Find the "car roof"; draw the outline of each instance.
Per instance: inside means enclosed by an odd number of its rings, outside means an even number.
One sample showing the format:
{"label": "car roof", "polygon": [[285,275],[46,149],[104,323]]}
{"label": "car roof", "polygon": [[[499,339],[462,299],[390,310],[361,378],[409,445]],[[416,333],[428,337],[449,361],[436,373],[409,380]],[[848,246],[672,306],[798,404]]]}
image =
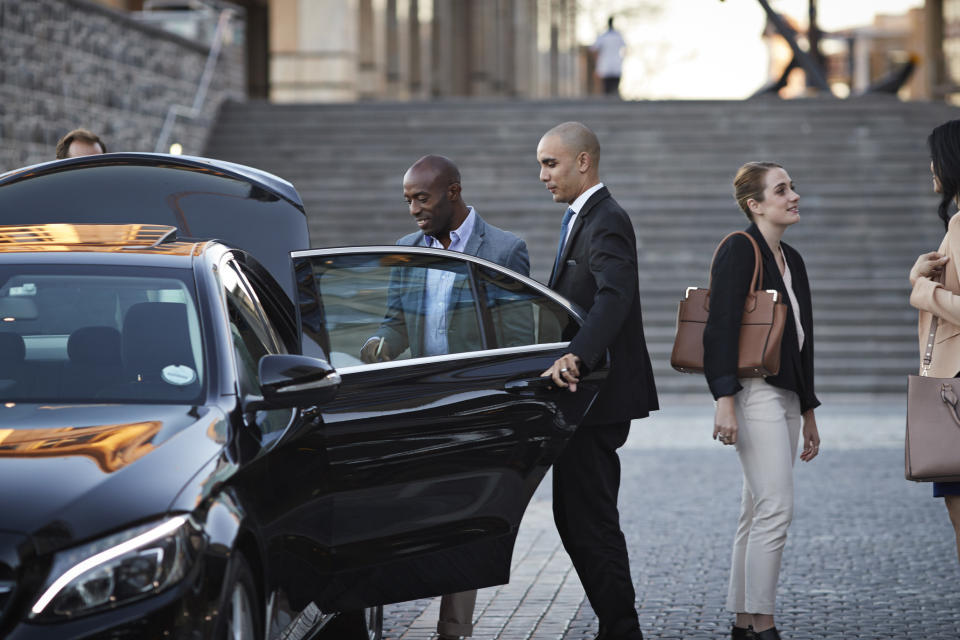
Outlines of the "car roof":
{"label": "car roof", "polygon": [[[14,225],[0,226],[0,255],[11,254],[32,254],[31,263],[39,258],[38,254],[46,254],[55,262],[69,261],[68,254],[110,254],[116,256],[138,256],[132,260],[112,259],[108,262],[124,262],[142,264],[151,260],[145,256],[183,257],[183,266],[189,266],[191,256],[199,255],[208,242],[178,239],[176,227],[164,225],[130,224],[40,224],[36,225]],[[82,262],[98,261],[87,257]]]}

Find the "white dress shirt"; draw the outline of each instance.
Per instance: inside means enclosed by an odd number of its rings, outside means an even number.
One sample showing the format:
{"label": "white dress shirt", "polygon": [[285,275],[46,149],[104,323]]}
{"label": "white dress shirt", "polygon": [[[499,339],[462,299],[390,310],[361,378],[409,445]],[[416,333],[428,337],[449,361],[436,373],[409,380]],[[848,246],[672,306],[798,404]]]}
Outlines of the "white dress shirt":
{"label": "white dress shirt", "polygon": [[595,192],[604,187],[604,183],[600,182],[585,191],[568,206],[574,213],[570,218],[564,240],[564,249],[568,241],[575,222],[578,216],[580,211],[587,201]]}
{"label": "white dress shirt", "polygon": [[792,310],[794,317],[798,342],[798,350],[802,350],[805,337],[804,331],[801,324],[799,305],[792,286],[792,276],[784,253],[781,245],[780,251],[784,264],[784,269],[783,278],[790,301]]}

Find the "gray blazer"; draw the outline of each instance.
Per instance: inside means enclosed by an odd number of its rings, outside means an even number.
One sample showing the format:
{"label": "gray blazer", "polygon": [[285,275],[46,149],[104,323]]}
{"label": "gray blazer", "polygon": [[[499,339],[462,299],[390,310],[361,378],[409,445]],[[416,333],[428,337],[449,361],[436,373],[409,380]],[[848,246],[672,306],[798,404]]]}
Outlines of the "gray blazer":
{"label": "gray blazer", "polygon": [[[423,355],[422,319],[423,315],[423,294],[426,284],[426,269],[397,269],[388,292],[388,310],[379,332],[395,356],[409,347],[413,358]],[[529,257],[525,242],[517,236],[487,223],[475,212],[475,224],[463,253],[479,257],[504,266],[525,276],[529,275]],[[481,342],[466,270],[456,275],[448,311],[448,346],[451,353],[481,349]],[[508,305],[509,293],[494,286],[487,287],[488,305],[493,310],[498,346],[511,346],[515,344],[528,344],[533,334],[532,313],[528,304]],[[421,230],[398,239],[397,246],[427,246],[425,235]]]}

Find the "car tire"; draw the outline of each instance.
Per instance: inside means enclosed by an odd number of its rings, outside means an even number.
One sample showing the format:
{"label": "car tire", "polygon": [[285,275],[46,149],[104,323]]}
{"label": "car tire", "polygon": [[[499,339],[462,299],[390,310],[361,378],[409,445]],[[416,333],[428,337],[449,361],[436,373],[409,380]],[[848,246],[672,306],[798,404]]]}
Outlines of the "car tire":
{"label": "car tire", "polygon": [[383,624],[383,606],[378,606],[357,610],[341,612],[323,628],[319,637],[325,640],[382,640]]}
{"label": "car tire", "polygon": [[263,613],[258,604],[257,590],[250,566],[241,553],[236,553],[228,569],[214,636],[218,640],[263,640]]}

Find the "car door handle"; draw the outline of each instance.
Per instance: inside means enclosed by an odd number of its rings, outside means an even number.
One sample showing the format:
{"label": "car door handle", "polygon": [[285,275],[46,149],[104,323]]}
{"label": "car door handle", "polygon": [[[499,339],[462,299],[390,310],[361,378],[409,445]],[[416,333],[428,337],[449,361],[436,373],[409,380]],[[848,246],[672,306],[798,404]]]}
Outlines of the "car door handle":
{"label": "car door handle", "polygon": [[551,377],[547,376],[539,377],[514,379],[506,382],[504,388],[507,392],[524,395],[530,395],[538,393],[551,392],[556,392],[559,388],[553,381]]}

